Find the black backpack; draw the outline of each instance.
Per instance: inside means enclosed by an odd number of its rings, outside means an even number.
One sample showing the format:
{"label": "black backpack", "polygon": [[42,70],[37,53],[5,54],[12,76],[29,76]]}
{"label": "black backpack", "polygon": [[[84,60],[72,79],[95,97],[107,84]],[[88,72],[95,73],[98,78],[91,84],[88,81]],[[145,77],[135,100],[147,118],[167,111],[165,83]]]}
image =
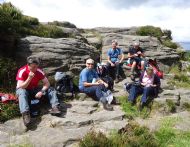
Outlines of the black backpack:
{"label": "black backpack", "polygon": [[57,94],[62,95],[64,95],[66,93],[71,93],[73,98],[74,94],[74,87],[73,78],[71,76],[61,72],[57,72],[56,74],[58,75],[59,73],[59,79],[54,78],[56,79],[55,88],[56,92],[57,90]]}

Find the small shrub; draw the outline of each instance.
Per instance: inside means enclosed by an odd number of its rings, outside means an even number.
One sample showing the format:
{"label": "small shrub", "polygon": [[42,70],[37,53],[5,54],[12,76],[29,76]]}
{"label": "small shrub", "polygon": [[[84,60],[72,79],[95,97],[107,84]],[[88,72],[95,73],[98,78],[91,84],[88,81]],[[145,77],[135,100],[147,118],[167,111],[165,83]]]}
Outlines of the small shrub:
{"label": "small shrub", "polygon": [[182,108],[183,108],[188,111],[190,111],[190,104],[188,102],[184,102],[186,103],[183,103]]}
{"label": "small shrub", "polygon": [[64,27],[69,28],[76,28],[76,26],[75,25],[71,23],[66,21],[62,22],[58,21],[54,21],[52,22],[48,22],[48,24],[53,25]]}
{"label": "small shrub", "polygon": [[158,145],[157,141],[155,140],[154,135],[150,133],[148,129],[145,127],[140,127],[139,125],[130,122],[125,128],[121,129],[118,133],[116,132],[112,133],[110,136],[106,137],[104,134],[100,133],[91,132],[86,135],[80,142],[79,146],[82,147],[127,147],[125,146],[136,147],[144,146],[153,147],[157,147]]}
{"label": "small shrub", "polygon": [[7,58],[0,58],[0,82],[1,80],[0,85],[1,92],[2,91],[7,91],[9,92],[15,90],[16,85],[16,81],[15,79],[16,75],[16,71],[17,67],[15,62],[11,59]]}
{"label": "small shrub", "polygon": [[79,146],[82,147],[107,147],[111,146],[108,144],[110,143],[108,138],[102,133],[101,132],[97,133],[93,131],[88,133],[87,132],[87,136],[86,134],[85,137],[80,141]]}
{"label": "small shrub", "polygon": [[10,119],[20,116],[20,112],[19,109],[18,104],[12,103],[8,104],[4,104],[0,103],[0,109],[1,107],[0,116],[0,122],[4,122]]}
{"label": "small shrub", "polygon": [[174,113],[176,112],[176,107],[175,103],[171,100],[170,99],[166,99],[166,103],[168,107],[169,111],[169,112]]}
{"label": "small shrub", "polygon": [[177,44],[168,39],[166,40],[165,40],[162,42],[164,46],[175,49],[177,49]]}
{"label": "small shrub", "polygon": [[151,36],[159,38],[163,36],[162,30],[158,27],[150,26],[143,26],[139,28],[136,33],[138,34],[136,35],[145,36]]}

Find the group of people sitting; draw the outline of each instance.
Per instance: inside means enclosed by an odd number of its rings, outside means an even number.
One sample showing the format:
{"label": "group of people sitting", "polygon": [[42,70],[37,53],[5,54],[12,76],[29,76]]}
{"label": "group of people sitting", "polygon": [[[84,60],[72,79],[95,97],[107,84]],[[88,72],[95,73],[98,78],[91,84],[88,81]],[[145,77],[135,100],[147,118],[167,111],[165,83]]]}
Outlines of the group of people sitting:
{"label": "group of people sitting", "polygon": [[[51,88],[48,80],[43,71],[39,68],[40,62],[37,57],[27,57],[27,64],[19,69],[16,77],[17,83],[16,90],[16,94],[19,100],[19,105],[20,111],[22,115],[25,126],[29,126],[31,122],[30,113],[30,101],[32,98],[41,99],[43,96],[48,98],[52,108],[49,112],[53,115],[57,115],[61,114],[58,98],[55,89]],[[128,99],[133,105],[136,99],[139,94],[143,94],[141,100],[141,107],[145,104],[148,96],[153,94],[157,94],[160,84],[160,80],[150,67],[145,68],[145,63],[142,57],[144,57],[144,51],[140,48],[138,43],[134,43],[133,47],[129,49],[128,55],[128,59],[130,59],[131,69],[131,78],[133,78],[135,69],[139,64],[142,70],[141,75],[139,79],[139,84],[138,86],[135,84],[131,86]],[[96,100],[101,102],[106,110],[113,111],[112,101],[113,103],[113,97],[112,93],[108,88],[108,83],[98,77],[98,75],[94,67],[95,63],[93,59],[86,59],[86,67],[81,71],[79,79],[79,88],[80,92],[86,93],[88,95],[92,97]],[[122,64],[124,59],[124,55],[122,49],[118,47],[118,44],[116,40],[112,40],[112,48],[109,49],[107,54],[108,58],[107,67],[109,71],[114,69],[115,77],[115,83],[118,83],[120,78],[119,73]],[[43,84],[41,89],[38,84],[41,80]]]}

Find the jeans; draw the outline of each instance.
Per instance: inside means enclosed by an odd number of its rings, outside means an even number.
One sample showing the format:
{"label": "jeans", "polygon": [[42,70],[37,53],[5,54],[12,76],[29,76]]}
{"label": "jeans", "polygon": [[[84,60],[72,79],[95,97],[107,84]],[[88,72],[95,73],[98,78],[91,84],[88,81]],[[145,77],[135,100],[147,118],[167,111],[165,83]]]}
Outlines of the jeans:
{"label": "jeans", "polygon": [[86,93],[88,95],[94,97],[92,98],[96,98],[94,99],[98,101],[104,96],[102,92],[103,91],[107,91],[106,87],[102,84],[101,85],[86,87],[85,87],[79,91]]}
{"label": "jeans", "polygon": [[154,91],[155,93],[155,88],[153,87],[144,87],[133,85],[132,85],[130,90],[128,100],[131,101],[135,101],[138,95],[143,94],[141,98],[141,102],[146,103],[148,96],[153,96],[155,95]]}
{"label": "jeans", "polygon": [[[114,75],[110,75],[113,79],[114,79],[116,75],[117,78],[119,77],[119,72],[121,67],[121,63],[116,63],[118,64],[112,63],[116,66],[110,66],[112,65],[108,62],[107,64],[108,70],[110,74],[113,74],[113,70],[112,72],[113,68],[115,70],[114,73],[115,75],[113,76]],[[114,77],[114,78],[113,78],[113,77]]]}
{"label": "jeans", "polygon": [[[19,104],[20,112],[22,113],[28,111],[30,111],[29,104],[30,100],[35,98],[36,93],[40,91],[42,89],[38,88],[37,88],[30,90],[20,88],[16,90],[16,95],[17,95],[19,100]],[[48,88],[48,90],[46,90],[46,92],[45,97],[49,97],[48,98],[52,107],[57,106],[59,104],[58,99],[56,93],[56,91],[52,88]]]}

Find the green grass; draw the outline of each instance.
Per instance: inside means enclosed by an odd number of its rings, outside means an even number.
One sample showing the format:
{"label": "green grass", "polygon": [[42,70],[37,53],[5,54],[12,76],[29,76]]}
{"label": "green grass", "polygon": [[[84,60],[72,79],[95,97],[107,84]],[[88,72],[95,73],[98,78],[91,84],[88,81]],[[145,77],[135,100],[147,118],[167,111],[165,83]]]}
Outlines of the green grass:
{"label": "green grass", "polygon": [[155,132],[155,136],[156,138],[159,142],[159,146],[163,147],[168,146],[173,146],[177,147],[184,146],[188,147],[190,145],[190,141],[189,139],[190,133],[189,131],[187,132],[180,131],[174,128],[175,124],[181,120],[181,118],[177,117],[169,117],[162,120],[161,126],[159,130]]}
{"label": "green grass", "polygon": [[141,96],[139,96],[137,97],[137,101],[135,105],[133,106],[127,101],[127,97],[125,96],[122,96],[118,97],[118,98],[121,104],[122,110],[126,113],[126,117],[130,119],[132,119],[136,117],[147,118],[148,118],[151,112],[152,103],[149,103],[147,106],[146,105],[140,113],[138,106],[139,108],[139,104],[140,102]]}
{"label": "green grass", "polygon": [[[180,70],[179,66],[175,65],[177,66],[173,66],[170,68],[170,72],[168,73],[174,74],[174,77],[168,81],[168,84],[172,86],[187,88],[190,88],[190,79],[188,75],[187,76],[186,71],[182,71],[184,72],[180,71]],[[188,68],[187,70],[189,70]]]}

